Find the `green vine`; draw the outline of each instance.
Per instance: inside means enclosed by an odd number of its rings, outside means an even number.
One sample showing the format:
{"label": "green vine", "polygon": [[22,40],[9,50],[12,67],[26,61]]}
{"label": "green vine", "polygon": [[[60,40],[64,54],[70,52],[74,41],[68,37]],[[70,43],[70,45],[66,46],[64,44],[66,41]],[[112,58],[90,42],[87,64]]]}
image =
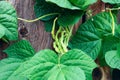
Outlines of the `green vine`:
{"label": "green vine", "polygon": [[45,15],[44,15],[32,20],[22,19],[24,18],[18,18],[18,20],[19,20],[30,23],[35,22],[44,18],[50,16],[54,15],[58,15],[60,13],[50,13]]}

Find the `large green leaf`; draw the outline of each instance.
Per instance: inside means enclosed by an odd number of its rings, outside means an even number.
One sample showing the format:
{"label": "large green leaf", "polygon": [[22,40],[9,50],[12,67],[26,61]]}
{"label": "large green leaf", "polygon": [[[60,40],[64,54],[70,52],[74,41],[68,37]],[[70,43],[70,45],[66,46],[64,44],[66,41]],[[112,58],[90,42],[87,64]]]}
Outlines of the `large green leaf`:
{"label": "large green leaf", "polygon": [[[54,20],[54,18],[58,16],[58,23],[59,25],[64,27],[73,25],[79,21],[82,16],[84,12],[80,10],[72,10],[61,8],[57,6],[56,5],[51,3],[45,2],[45,0],[36,0],[36,3],[34,8],[36,16],[39,17],[47,14],[51,14],[52,12],[52,14],[57,13],[58,13],[58,14],[46,17],[40,20],[46,21],[45,22],[45,26],[47,30],[49,30],[53,27],[50,26],[53,25],[53,22],[50,22]],[[51,27],[48,27],[49,26]]]}
{"label": "large green leaf", "polygon": [[92,80],[92,72],[93,70],[96,66],[95,62],[93,61],[95,60],[93,60],[87,55],[82,51],[77,49],[72,49],[74,50],[71,50],[61,57],[61,61],[60,61],[63,65],[72,66],[77,66],[81,68],[85,73],[86,75],[86,79],[88,80]]}
{"label": "large green leaf", "polygon": [[[27,78],[31,80],[46,80],[50,79],[55,80],[76,80],[86,80],[87,77],[87,80],[92,80],[92,71],[96,66],[95,62],[88,56],[83,52],[80,50],[76,50],[78,49],[68,51],[67,53],[61,56],[58,56],[54,51],[50,50],[43,50],[39,52],[35,55],[33,57],[33,50],[29,50],[33,48],[31,48],[29,43],[23,40],[9,47],[6,51],[10,56],[7,56],[9,57],[0,61],[0,79],[3,80],[10,80],[14,79],[15,80],[18,78],[20,78],[20,80],[26,80]],[[24,52],[20,50],[24,50],[26,52]],[[14,54],[16,55],[11,55]],[[16,49],[15,47],[16,45]],[[79,77],[78,75],[79,73]],[[13,50],[14,49],[16,50]],[[27,58],[29,59],[26,59]]]}
{"label": "large green leaf", "polygon": [[102,0],[103,2],[112,4],[116,4],[120,3],[120,0]]}
{"label": "large green leaf", "polygon": [[15,73],[17,70],[23,63],[24,62],[29,59],[30,59],[30,56],[31,58],[34,54],[35,53],[33,48],[31,46],[29,42],[24,40],[22,40],[12,45],[5,50],[5,51],[8,55],[8,58],[6,58],[0,61],[0,74],[1,72],[0,76],[0,80],[27,80],[27,78],[23,76],[22,76],[17,75],[16,77]]}
{"label": "large green leaf", "polygon": [[71,5],[73,4],[68,1],[70,0],[46,0],[46,2],[50,2],[55,4],[63,8],[72,9],[73,10],[77,10],[75,9],[79,10],[80,8],[73,5]]}
{"label": "large green leaf", "polygon": [[[9,3],[5,1],[0,1],[0,31],[2,31],[3,32],[5,37],[9,40],[16,40],[18,38],[18,34],[17,29],[18,28],[17,25],[17,17],[16,12],[13,6]],[[2,35],[3,37],[3,34]]]}
{"label": "large green leaf", "polygon": [[14,58],[12,57],[17,58],[24,59],[30,57],[32,57],[35,53],[34,49],[32,48],[30,43],[29,42],[25,40],[22,40],[18,42],[13,44],[14,45],[9,46],[6,50],[3,51],[5,52],[9,55],[7,56]]}
{"label": "large green leaf", "polygon": [[[80,26],[77,32],[71,39],[70,44],[69,42],[69,47],[73,49],[73,48],[77,48],[82,50],[84,51],[94,59],[96,59],[101,49],[101,46],[105,48],[107,47],[107,50],[111,49],[112,45],[111,47],[111,43],[114,44],[118,43],[120,41],[118,36],[114,35],[113,37],[112,32],[112,28],[111,30],[112,25],[110,24],[112,24],[112,20],[110,14],[107,12],[103,12],[99,14],[98,14],[92,18],[90,19]],[[113,43],[112,41],[113,39]],[[104,51],[103,53],[105,53]],[[112,40],[109,40],[110,39]]]}
{"label": "large green leaf", "polygon": [[[8,59],[1,60],[0,63],[0,80],[13,80],[11,79],[13,75],[14,76],[15,71],[16,71],[23,61],[24,60],[22,60],[15,58],[6,58]],[[15,80],[15,79],[14,78],[14,80]]]}
{"label": "large green leaf", "polygon": [[[36,5],[35,3],[34,9],[36,16],[37,17],[38,17],[48,14],[55,13],[59,13],[61,10],[61,8],[53,4],[45,2],[45,0],[36,0]],[[54,18],[56,15],[53,15],[46,17],[40,20],[47,21]]]}
{"label": "large green leaf", "polygon": [[12,58],[6,58],[8,59],[4,59],[0,61],[0,74],[1,72],[0,76],[0,80],[28,80],[28,78],[24,76],[21,76],[17,75],[16,77],[15,73],[20,66],[20,64],[21,66],[24,61],[22,59]]}
{"label": "large green leaf", "polygon": [[98,1],[96,0],[69,0],[72,4],[78,7],[83,10],[85,9],[90,5]]}
{"label": "large green leaf", "polygon": [[[56,53],[51,50],[43,50],[39,52],[28,61],[26,62],[22,65],[21,66],[18,70],[17,72],[16,70],[16,74],[21,74],[28,77],[31,80],[86,80],[85,77],[86,74],[86,76],[87,80],[92,80],[92,71],[96,66],[95,62],[88,56],[83,52],[80,50],[74,49],[76,50],[71,50],[67,52],[67,53],[60,57],[60,56],[58,57]],[[85,75],[84,74],[85,71]]]}
{"label": "large green leaf", "polygon": [[78,22],[83,15],[83,11],[73,10],[64,10],[64,12],[62,12],[58,18],[58,24],[61,26],[65,27],[73,25]]}

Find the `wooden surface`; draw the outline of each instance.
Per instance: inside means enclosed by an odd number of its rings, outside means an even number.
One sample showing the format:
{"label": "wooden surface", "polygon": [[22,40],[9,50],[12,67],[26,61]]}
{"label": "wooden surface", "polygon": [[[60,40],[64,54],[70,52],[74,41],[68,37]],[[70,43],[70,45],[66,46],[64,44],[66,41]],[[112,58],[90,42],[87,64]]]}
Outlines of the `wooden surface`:
{"label": "wooden surface", "polygon": [[[21,40],[23,38],[29,40],[34,48],[35,48],[36,51],[47,48],[51,48],[52,44],[50,43],[52,43],[52,39],[50,33],[49,33],[44,30],[44,26],[43,22],[39,21],[32,23],[28,23],[21,21],[19,21],[19,36]],[[26,19],[35,19],[34,12],[34,2],[36,1],[32,0],[11,0],[15,7],[17,11],[18,15],[18,17]],[[24,35],[24,33],[20,33],[23,29],[25,33]]]}
{"label": "wooden surface", "polygon": [[[26,30],[27,33],[22,35],[22,34],[19,35],[21,40],[21,38],[24,38],[30,41],[32,45],[35,49],[36,51],[47,48],[51,48],[52,46],[52,39],[50,33],[49,33],[44,30],[44,26],[43,22],[39,21],[32,23],[28,23],[21,21],[19,21],[19,30],[23,29],[21,28],[26,28],[27,32]],[[17,6],[15,6],[19,17],[21,18],[28,19],[35,19],[34,12],[34,6],[33,6],[35,1],[33,0],[18,0],[18,2],[15,1],[15,5]]]}

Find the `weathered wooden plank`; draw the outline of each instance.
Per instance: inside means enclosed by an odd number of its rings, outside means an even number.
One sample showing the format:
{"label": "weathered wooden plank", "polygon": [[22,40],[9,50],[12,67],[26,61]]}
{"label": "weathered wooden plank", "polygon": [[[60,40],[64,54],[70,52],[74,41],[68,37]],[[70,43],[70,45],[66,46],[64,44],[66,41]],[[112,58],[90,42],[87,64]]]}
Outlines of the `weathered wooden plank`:
{"label": "weathered wooden plank", "polygon": [[[47,48],[52,48],[52,39],[50,33],[45,31],[44,29],[44,25],[43,22],[39,21],[31,23],[27,23],[23,21],[19,21],[19,35],[20,39],[24,39],[22,38],[29,40],[34,48],[35,48],[36,51]],[[26,19],[35,19],[34,10],[34,2],[36,1],[32,0],[10,0],[15,7],[17,11],[18,15],[18,17]],[[21,30],[23,30],[27,33],[26,34],[20,33]]]}

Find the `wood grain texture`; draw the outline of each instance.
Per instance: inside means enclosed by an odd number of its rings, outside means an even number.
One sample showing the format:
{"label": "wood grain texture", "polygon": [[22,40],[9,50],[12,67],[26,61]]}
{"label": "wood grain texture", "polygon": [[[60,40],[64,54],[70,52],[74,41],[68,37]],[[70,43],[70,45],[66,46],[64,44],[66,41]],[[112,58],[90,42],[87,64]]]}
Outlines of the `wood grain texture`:
{"label": "wood grain texture", "polygon": [[93,15],[97,15],[95,14],[99,13],[105,9],[105,3],[104,3],[100,0],[98,0],[97,3],[94,4],[89,7],[90,10],[91,8]]}
{"label": "wood grain texture", "polygon": [[[26,39],[30,41],[32,45],[35,49],[37,51],[41,50],[42,49],[48,48],[52,48],[52,39],[50,33],[45,31],[44,29],[44,25],[43,22],[39,21],[31,23],[27,23],[22,21],[19,21],[19,27],[18,31],[19,29],[19,38],[22,39]],[[34,10],[34,2],[36,1],[32,0],[10,0],[10,1],[15,7],[17,11],[18,15],[18,17],[30,20],[33,19],[35,19]],[[20,33],[21,30],[22,32],[22,30],[26,33],[21,34],[23,33]]]}

